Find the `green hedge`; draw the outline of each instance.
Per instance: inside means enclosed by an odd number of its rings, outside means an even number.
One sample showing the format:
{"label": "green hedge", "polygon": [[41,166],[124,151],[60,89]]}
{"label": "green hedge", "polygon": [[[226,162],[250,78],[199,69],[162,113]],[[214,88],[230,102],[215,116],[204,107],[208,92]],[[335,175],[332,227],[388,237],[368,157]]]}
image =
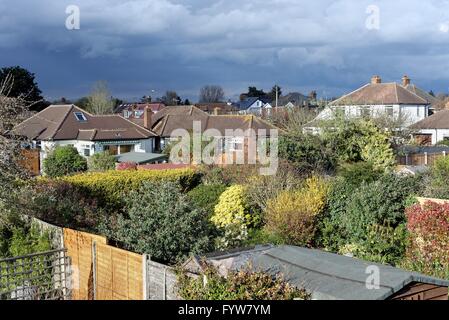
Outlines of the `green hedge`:
{"label": "green hedge", "polygon": [[60,178],[62,180],[68,182],[86,192],[91,196],[95,197],[101,202],[107,206],[121,206],[124,202],[123,196],[132,191],[137,191],[141,186],[144,181],[169,181],[177,183],[181,186],[182,191],[186,192],[192,189],[198,185],[200,181],[200,175],[195,171],[191,169],[172,169],[168,170],[149,170],[127,171],[111,171],[95,173],[88,173]]}

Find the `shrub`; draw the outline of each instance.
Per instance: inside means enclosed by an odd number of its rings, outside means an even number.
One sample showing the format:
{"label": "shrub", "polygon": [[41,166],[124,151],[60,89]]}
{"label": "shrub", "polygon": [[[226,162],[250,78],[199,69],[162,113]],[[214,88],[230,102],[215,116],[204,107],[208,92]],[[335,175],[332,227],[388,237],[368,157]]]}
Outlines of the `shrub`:
{"label": "shrub", "polygon": [[260,222],[260,215],[256,212],[252,211],[249,205],[245,192],[245,187],[241,185],[234,185],[229,187],[220,195],[218,204],[214,207],[214,213],[210,221],[218,228],[224,232],[223,237],[217,240],[217,248],[222,249],[229,247],[238,246],[242,241],[246,240],[248,229],[257,226]]}
{"label": "shrub", "polygon": [[429,197],[445,199],[449,199],[449,189],[447,186],[447,181],[449,181],[449,157],[438,157],[435,161],[429,172],[429,181],[427,182],[426,195]]}
{"label": "shrub", "polygon": [[178,271],[177,277],[178,283],[178,292],[183,299],[188,300],[291,300],[296,298],[303,299],[308,299],[311,297],[305,291],[292,286],[279,276],[275,277],[267,273],[258,271],[251,271],[248,269],[242,269],[238,271],[232,271],[228,273],[226,278],[220,275],[216,268],[208,265],[203,275],[207,280],[206,284],[203,283],[203,277],[192,278],[184,271]]}
{"label": "shrub", "polygon": [[310,243],[314,237],[316,229],[316,217],[321,214],[325,206],[325,200],[328,189],[328,185],[322,178],[313,177],[306,180],[304,187],[295,191],[283,191],[273,200],[269,201],[266,219],[266,226],[268,230],[282,239],[286,244],[301,245],[306,245]]}
{"label": "shrub", "polygon": [[382,225],[389,225],[394,228],[400,224],[405,222],[405,211],[406,203],[410,195],[414,194],[418,188],[417,181],[414,177],[400,177],[393,174],[386,174],[378,180],[369,184],[363,183],[351,196],[347,204],[346,213],[342,218],[341,224],[346,230],[349,236],[354,240],[363,239],[365,235],[367,226],[375,224]]}
{"label": "shrub", "polygon": [[336,166],[336,158],[334,154],[323,141],[319,136],[306,134],[297,134],[293,135],[284,135],[279,138],[279,158],[286,160],[294,165],[299,174],[309,173],[313,171],[327,173],[333,172]]}
{"label": "shrub", "polygon": [[418,271],[438,277],[449,278],[449,204],[439,204],[432,202],[427,202],[423,205],[416,204],[406,210],[407,220],[407,227],[410,233],[410,245],[407,250],[407,258],[409,266]]}
{"label": "shrub", "polygon": [[345,181],[345,183],[350,185],[354,187],[354,189],[364,182],[369,183],[373,182],[379,179],[382,175],[382,171],[375,168],[373,164],[369,162],[360,161],[355,163],[348,163],[342,164],[338,171],[338,175],[342,177]]}
{"label": "shrub", "polygon": [[137,163],[133,162],[125,162],[121,163],[118,163],[116,166],[116,170],[122,171],[123,170],[137,170],[138,166]]}
{"label": "shrub", "polygon": [[235,184],[246,184],[249,178],[257,174],[259,174],[257,165],[239,165],[231,165],[220,167],[213,165],[203,165],[199,167],[199,171],[202,176],[202,182],[205,184],[223,184],[229,186]]}
{"label": "shrub", "polygon": [[82,172],[87,170],[87,163],[86,159],[79,155],[77,149],[71,146],[57,146],[47,157],[43,162],[44,173],[50,177],[58,177],[72,174]]}
{"label": "shrub", "polygon": [[59,226],[72,228],[80,230],[95,231],[98,224],[104,214],[104,210],[99,206],[97,201],[85,193],[81,192],[77,187],[67,182],[62,181],[44,180],[40,180],[36,182],[22,187],[18,199],[20,203],[21,212],[31,216]]}
{"label": "shrub", "polygon": [[114,239],[122,243],[128,249],[136,252],[150,254],[153,259],[166,263],[174,263],[185,257],[190,253],[201,253],[211,249],[208,224],[200,210],[196,208],[189,202],[186,194],[182,193],[177,183],[168,181],[145,181],[138,191],[131,192],[126,199],[126,214],[119,215],[115,225],[111,225],[108,234]]}
{"label": "shrub", "polygon": [[89,171],[95,171],[93,172],[103,171],[114,170],[116,165],[116,159],[114,155],[111,155],[107,150],[106,152],[102,152],[96,153],[90,157],[89,157],[88,161],[88,165]]}
{"label": "shrub", "polygon": [[339,248],[339,253],[343,254],[352,253],[357,257],[364,260],[385,264],[396,265],[401,262],[405,254],[407,243],[407,238],[408,234],[404,223],[395,228],[375,224],[367,226],[365,238],[356,243],[345,245]]}
{"label": "shrub", "polygon": [[193,169],[173,169],[171,170],[160,170],[124,171],[112,171],[97,173],[87,173],[63,178],[62,180],[70,183],[79,188],[87,195],[97,198],[100,206],[116,208],[121,208],[124,203],[124,198],[126,194],[132,191],[138,191],[144,181],[169,181],[177,183],[181,186],[182,190],[186,192],[198,185],[200,177]]}
{"label": "shrub", "polygon": [[246,187],[248,198],[251,205],[258,208],[262,213],[266,213],[268,202],[276,197],[281,192],[285,190],[291,190],[297,188],[301,184],[302,179],[296,175],[290,167],[284,163],[278,169],[275,175],[271,176],[257,175],[251,177],[248,181]]}
{"label": "shrub", "polygon": [[10,218],[10,223],[15,219],[14,224],[0,224],[0,257],[6,258],[47,251],[52,249],[49,234],[46,232],[41,233],[36,225],[27,223],[24,221],[16,218],[12,219]]}
{"label": "shrub", "polygon": [[10,257],[27,255],[30,254],[48,251],[52,249],[51,244],[50,238],[48,232],[41,233],[36,225],[31,225],[30,227],[25,229],[21,228],[14,228],[12,234],[10,241],[9,252]]}
{"label": "shrub", "polygon": [[202,184],[188,192],[188,196],[191,201],[195,206],[204,210],[208,217],[208,219],[213,215],[216,204],[217,206],[220,195],[225,191],[227,187],[222,184],[214,184],[208,185]]}
{"label": "shrub", "polygon": [[258,221],[258,216],[252,216],[248,204],[248,200],[245,194],[245,187],[241,185],[234,185],[229,187],[220,195],[218,204],[215,207],[214,214],[210,220],[218,227],[225,227],[229,225],[242,222],[248,227],[255,225]]}
{"label": "shrub", "polygon": [[370,162],[376,168],[383,169],[388,168],[394,165],[395,161],[393,150],[389,141],[390,137],[388,134],[376,127],[374,123],[368,120],[360,119],[337,119],[324,126],[323,134],[323,138],[327,146],[331,149],[341,162],[356,162],[361,161]]}

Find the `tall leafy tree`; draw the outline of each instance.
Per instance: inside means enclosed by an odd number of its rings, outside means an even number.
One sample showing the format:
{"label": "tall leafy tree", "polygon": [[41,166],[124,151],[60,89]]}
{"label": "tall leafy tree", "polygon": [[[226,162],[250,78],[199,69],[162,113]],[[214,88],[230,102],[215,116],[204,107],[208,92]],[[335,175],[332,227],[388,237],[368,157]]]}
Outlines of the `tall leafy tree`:
{"label": "tall leafy tree", "polygon": [[33,110],[39,110],[44,107],[42,93],[38,86],[37,82],[35,80],[35,74],[19,66],[15,66],[13,67],[5,67],[0,70],[0,83],[8,83],[8,87],[4,87],[3,90],[4,90],[3,94],[11,98],[19,98],[25,101],[30,104]]}

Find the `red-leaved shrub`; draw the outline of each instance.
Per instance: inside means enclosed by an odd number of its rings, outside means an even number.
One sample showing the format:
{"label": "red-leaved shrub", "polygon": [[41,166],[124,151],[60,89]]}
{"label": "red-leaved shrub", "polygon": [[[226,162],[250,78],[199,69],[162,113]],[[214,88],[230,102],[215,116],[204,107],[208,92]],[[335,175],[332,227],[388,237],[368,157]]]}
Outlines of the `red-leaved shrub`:
{"label": "red-leaved shrub", "polygon": [[118,163],[116,166],[116,170],[137,170],[137,163],[133,162],[125,162],[123,163]]}
{"label": "red-leaved shrub", "polygon": [[449,275],[449,203],[441,204],[429,201],[422,205],[418,204],[408,208],[406,211],[407,221],[407,228],[410,234],[410,242],[408,250],[408,256],[410,260],[427,270],[419,270],[426,273],[444,276]]}

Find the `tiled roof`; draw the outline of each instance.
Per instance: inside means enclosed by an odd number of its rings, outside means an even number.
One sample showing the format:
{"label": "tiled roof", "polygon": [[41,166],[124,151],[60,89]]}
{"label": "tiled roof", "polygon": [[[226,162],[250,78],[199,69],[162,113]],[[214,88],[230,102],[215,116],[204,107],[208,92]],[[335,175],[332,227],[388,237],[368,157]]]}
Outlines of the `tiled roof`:
{"label": "tiled roof", "polygon": [[[90,141],[144,139],[155,136],[154,133],[118,115],[93,115],[81,109],[74,105],[52,105],[44,110],[21,123],[14,129],[15,133],[25,136],[33,140],[86,140]],[[80,113],[84,117],[85,121],[79,121],[76,116],[75,113]]]}
{"label": "tiled roof", "polygon": [[436,112],[432,115],[412,125],[411,128],[416,129],[449,129],[449,112],[448,108],[443,110],[439,111]]}
{"label": "tiled roof", "polygon": [[423,98],[411,91],[396,83],[370,83],[330,103],[331,106],[344,105],[376,105],[395,104],[418,105],[426,105],[430,104],[427,100]]}

